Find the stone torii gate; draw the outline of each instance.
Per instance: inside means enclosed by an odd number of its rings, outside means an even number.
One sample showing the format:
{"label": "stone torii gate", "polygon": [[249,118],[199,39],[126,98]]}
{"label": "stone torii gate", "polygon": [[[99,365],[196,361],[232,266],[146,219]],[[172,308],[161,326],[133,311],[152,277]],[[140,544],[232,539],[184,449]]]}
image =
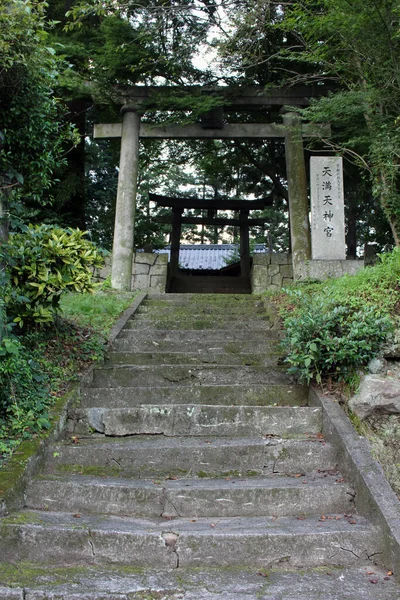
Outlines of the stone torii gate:
{"label": "stone torii gate", "polygon": [[[197,87],[181,88],[133,86],[120,95],[122,123],[98,124],[94,126],[94,138],[121,137],[121,146],[112,261],[112,287],[121,290],[131,290],[135,213],[140,139],[255,139],[278,138],[284,139],[286,160],[289,203],[290,227],[293,267],[311,258],[311,247],[307,182],[303,145],[303,137],[326,137],[330,135],[330,125],[301,124],[298,114],[283,107],[288,106],[308,106],[309,98],[326,94],[328,87],[299,86],[266,91],[262,88],[244,88],[215,87],[206,89]],[[170,94],[177,91],[188,94],[188,111],[194,93],[202,94],[209,93],[220,98],[223,111],[271,110],[280,111],[283,117],[283,123],[225,123],[220,109],[214,111],[200,124],[180,125],[176,124],[164,125],[141,122],[141,115],[149,108],[157,107],[160,97],[164,98],[163,109]]]}

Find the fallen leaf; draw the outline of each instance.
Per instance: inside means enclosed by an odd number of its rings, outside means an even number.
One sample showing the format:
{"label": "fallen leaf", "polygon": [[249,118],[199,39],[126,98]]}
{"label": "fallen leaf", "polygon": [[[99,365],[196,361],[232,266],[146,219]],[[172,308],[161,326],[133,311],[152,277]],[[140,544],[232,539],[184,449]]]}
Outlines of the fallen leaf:
{"label": "fallen leaf", "polygon": [[257,574],[263,577],[268,577],[268,573],[257,572],[259,573]]}
{"label": "fallen leaf", "polygon": [[72,516],[75,518],[81,518],[81,515],[78,513],[77,513]]}
{"label": "fallen leaf", "polygon": [[299,520],[305,520],[305,517],[303,516],[297,516],[296,518]]}
{"label": "fallen leaf", "polygon": [[376,584],[378,583],[378,579],[374,578],[375,579],[371,579],[369,580],[371,584]]}
{"label": "fallen leaf", "polygon": [[211,527],[215,527],[215,524],[213,523],[212,522]]}
{"label": "fallen leaf", "polygon": [[387,573],[388,576],[392,576],[393,574],[393,573],[390,569]]}
{"label": "fallen leaf", "polygon": [[348,520],[349,524],[356,524],[356,520],[352,519],[353,520]]}

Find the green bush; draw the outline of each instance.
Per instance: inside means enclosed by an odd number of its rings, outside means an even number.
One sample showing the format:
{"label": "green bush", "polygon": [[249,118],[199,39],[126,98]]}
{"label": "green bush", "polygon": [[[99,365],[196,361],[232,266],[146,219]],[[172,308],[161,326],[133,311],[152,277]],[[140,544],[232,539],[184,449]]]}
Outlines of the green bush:
{"label": "green bush", "polygon": [[319,384],[323,377],[328,376],[335,380],[349,381],[354,372],[369,361],[378,351],[380,346],[392,329],[392,321],[388,315],[381,314],[377,307],[369,305],[359,306],[356,310],[345,302],[341,303],[322,293],[311,296],[297,291],[295,299],[297,306],[292,314],[284,320],[285,335],[283,345],[286,355],[285,361],[290,365],[288,371],[297,375],[301,380],[309,382],[314,379]]}
{"label": "green bush", "polygon": [[2,455],[6,457],[21,440],[31,437],[33,433],[37,433],[50,427],[47,408],[48,402],[47,377],[31,352],[15,337],[10,336],[3,339],[0,345],[0,464]]}
{"label": "green bush", "polygon": [[104,261],[102,252],[91,242],[85,238],[86,233],[79,230],[57,228],[49,225],[30,225],[25,232],[11,234],[9,242],[8,255],[10,282],[4,297],[7,307],[8,317],[21,326],[28,324],[53,322],[59,308],[60,296],[67,291],[83,292],[93,292],[97,285],[92,280],[93,270],[102,266]]}

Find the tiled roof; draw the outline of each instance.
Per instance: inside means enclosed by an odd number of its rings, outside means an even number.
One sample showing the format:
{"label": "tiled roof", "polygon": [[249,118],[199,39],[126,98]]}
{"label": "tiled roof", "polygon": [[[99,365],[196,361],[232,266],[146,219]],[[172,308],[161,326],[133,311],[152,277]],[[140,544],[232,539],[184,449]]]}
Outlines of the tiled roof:
{"label": "tiled roof", "polygon": [[[185,244],[180,244],[179,263],[181,267],[186,269],[211,270],[218,270],[223,268],[227,265],[227,261],[240,246],[233,244],[197,244],[193,245]],[[267,250],[263,244],[257,244],[254,250],[256,252],[266,252]],[[167,247],[161,250],[155,250],[159,253],[166,253],[170,254],[170,249],[168,245]]]}

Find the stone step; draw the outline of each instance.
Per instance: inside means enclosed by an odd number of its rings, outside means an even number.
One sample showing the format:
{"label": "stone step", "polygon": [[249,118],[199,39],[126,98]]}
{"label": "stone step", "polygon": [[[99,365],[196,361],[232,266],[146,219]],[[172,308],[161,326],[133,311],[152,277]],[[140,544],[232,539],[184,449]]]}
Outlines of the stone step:
{"label": "stone step", "polygon": [[308,404],[308,390],[306,386],[297,384],[293,385],[268,385],[256,384],[254,385],[205,385],[199,386],[161,387],[93,388],[82,388],[81,393],[81,407],[94,407],[127,408],[143,405],[163,403],[164,404],[209,404],[232,405],[261,406],[273,405],[290,406],[303,406]]}
{"label": "stone step", "polygon": [[152,352],[110,352],[107,357],[105,364],[106,366],[115,365],[179,365],[183,364],[190,365],[231,365],[254,366],[262,366],[266,367],[276,365],[280,362],[281,353],[277,350],[271,350],[268,352],[248,353],[238,352],[221,352],[211,351],[205,350],[194,352],[164,352],[156,350]]}
{"label": "stone step", "polygon": [[146,435],[162,434],[168,436],[230,436],[273,435],[287,438],[302,435],[320,433],[322,424],[322,413],[320,408],[312,407],[276,407],[272,406],[260,407],[207,405],[191,404],[165,404],[161,403],[130,408],[109,408],[97,407],[78,410],[77,417],[94,430],[109,436]]}
{"label": "stone step", "polygon": [[146,338],[155,342],[162,340],[176,341],[180,339],[190,342],[196,347],[196,343],[222,343],[226,344],[233,343],[239,348],[244,337],[246,341],[261,342],[267,345],[270,340],[281,340],[281,331],[274,329],[252,330],[250,334],[245,330],[235,328],[227,329],[206,329],[194,330],[160,329],[152,327],[134,330],[128,328],[123,329],[117,339],[127,339],[134,340]]}
{"label": "stone step", "polygon": [[26,492],[26,507],[40,510],[61,511],[72,513],[99,514],[134,517],[149,517],[180,518],[254,516],[272,515],[277,516],[294,516],[303,517],[319,513],[322,507],[326,513],[351,514],[354,510],[354,491],[338,473],[316,473],[297,477],[274,476],[261,478],[237,479],[185,479],[160,481],[154,480],[137,480],[83,476],[63,476],[48,478],[41,477],[32,481]]}
{"label": "stone step", "polygon": [[195,304],[205,306],[213,305],[214,306],[227,306],[231,307],[248,305],[252,306],[261,301],[260,296],[248,294],[224,294],[212,293],[199,295],[195,293],[169,293],[165,294],[148,294],[145,302],[157,306],[166,306],[170,305],[177,306],[184,306],[190,304]]}
{"label": "stone step", "polygon": [[142,569],[133,566],[99,565],[65,567],[46,565],[7,564],[0,568],[0,597],[5,600],[212,600],[340,600],[399,600],[400,593],[397,581],[383,569],[371,563],[362,566],[330,567],[324,566],[313,569],[289,569],[285,571],[274,568],[267,571],[254,568],[216,568]]}
{"label": "stone step", "polygon": [[271,323],[266,320],[258,320],[260,321],[237,319],[222,319],[211,316],[198,319],[193,318],[167,319],[157,319],[151,320],[139,319],[135,319],[130,320],[126,323],[125,330],[142,331],[166,330],[193,331],[208,331],[212,330],[223,331],[229,331],[233,329],[239,332],[266,331],[271,330]]}
{"label": "stone step", "polygon": [[361,517],[348,519],[341,515],[327,515],[324,521],[317,516],[301,520],[294,517],[249,517],[180,519],[138,519],[109,516],[94,516],[44,511],[22,511],[1,520],[0,552],[3,562],[11,563],[29,561],[63,566],[85,564],[113,564],[163,568],[247,566],[265,568],[281,564],[288,568],[363,564],[382,550],[382,541],[376,529],[372,527]]}
{"label": "stone step", "polygon": [[186,353],[190,354],[197,353],[214,353],[229,354],[274,352],[281,353],[279,336],[272,330],[268,330],[261,335],[253,332],[251,336],[245,336],[241,333],[228,331],[222,332],[212,331],[205,335],[203,330],[195,332],[188,330],[179,332],[175,331],[161,332],[156,330],[151,337],[140,331],[123,330],[111,346],[114,352],[155,352]]}
{"label": "stone step", "polygon": [[160,305],[157,301],[145,300],[140,306],[134,316],[148,316],[159,315],[164,316],[175,315],[179,316],[194,315],[198,316],[219,315],[224,315],[228,313],[237,317],[242,316],[246,318],[257,316],[269,316],[276,313],[274,309],[262,301],[256,301],[252,304],[238,305],[240,306],[219,305],[213,303],[209,304],[202,302],[193,301],[187,304],[178,306],[171,304]]}
{"label": "stone step", "polygon": [[319,469],[325,471],[336,468],[337,458],[334,448],[317,436],[305,436],[300,440],[286,440],[278,437],[256,438],[217,438],[210,436],[206,439],[193,437],[139,436],[120,438],[116,439],[98,434],[86,439],[81,439],[78,444],[76,438],[49,447],[44,472],[107,476],[122,476],[144,478],[177,476],[200,477],[261,476],[259,475],[308,473]]}
{"label": "stone step", "polygon": [[142,387],[165,386],[176,387],[190,385],[199,385],[272,384],[295,384],[294,378],[288,375],[283,369],[276,367],[225,366],[211,365],[200,366],[188,365],[161,365],[157,367],[141,365],[132,366],[128,365],[121,365],[94,369],[92,387]]}

